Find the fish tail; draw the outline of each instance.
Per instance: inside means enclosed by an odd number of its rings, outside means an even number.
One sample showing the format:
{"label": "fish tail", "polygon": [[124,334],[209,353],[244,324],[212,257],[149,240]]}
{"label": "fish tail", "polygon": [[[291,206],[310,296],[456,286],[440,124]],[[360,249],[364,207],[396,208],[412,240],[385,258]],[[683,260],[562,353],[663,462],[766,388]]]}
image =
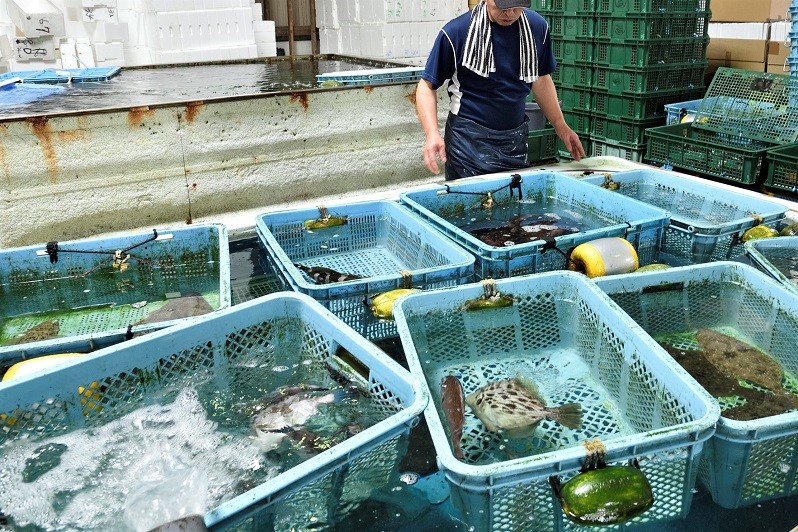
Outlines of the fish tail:
{"label": "fish tail", "polygon": [[360,394],[357,388],[353,386],[348,387],[336,390],[329,392],[332,399],[330,402],[337,403],[344,401],[348,399],[352,399],[356,397]]}
{"label": "fish tail", "polygon": [[580,404],[576,403],[569,403],[556,408],[556,414],[552,417],[565,427],[572,429],[578,429],[582,423],[582,409]]}

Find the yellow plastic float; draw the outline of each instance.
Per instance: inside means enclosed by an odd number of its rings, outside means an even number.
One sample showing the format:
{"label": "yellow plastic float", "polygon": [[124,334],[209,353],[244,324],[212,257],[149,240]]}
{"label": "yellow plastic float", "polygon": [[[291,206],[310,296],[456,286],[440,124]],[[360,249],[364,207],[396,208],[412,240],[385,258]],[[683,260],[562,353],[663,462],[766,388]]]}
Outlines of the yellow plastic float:
{"label": "yellow plastic float", "polygon": [[569,269],[580,272],[592,278],[610,275],[634,272],[639,266],[638,256],[632,244],[623,238],[615,237],[606,237],[583,243],[575,247],[570,256]]}
{"label": "yellow plastic float", "polygon": [[[18,362],[11,366],[5,373],[2,378],[2,382],[7,382],[30,375],[49,368],[60,363],[84,356],[86,353],[62,353],[32,358]],[[88,415],[89,410],[97,410],[99,413],[103,408],[101,403],[102,395],[100,392],[100,384],[95,381],[90,384],[88,388],[82,386],[78,387],[78,393],[81,397],[79,402],[88,410],[84,410],[84,415]]]}

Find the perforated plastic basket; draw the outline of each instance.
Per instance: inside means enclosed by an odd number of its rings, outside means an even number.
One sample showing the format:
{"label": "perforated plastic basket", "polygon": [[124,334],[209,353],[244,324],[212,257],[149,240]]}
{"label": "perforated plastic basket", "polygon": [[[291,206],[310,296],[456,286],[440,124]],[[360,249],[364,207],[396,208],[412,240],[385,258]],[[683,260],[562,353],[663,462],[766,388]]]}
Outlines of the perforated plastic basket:
{"label": "perforated plastic basket", "polygon": [[764,183],[766,187],[792,192],[798,191],[798,144],[790,144],[792,145],[781,146],[768,150],[766,156],[767,164],[767,178]]}
{"label": "perforated plastic basket", "polygon": [[[346,224],[326,229],[306,230],[303,223],[319,217],[319,209],[302,209],[264,214],[257,217],[256,229],[272,270],[294,290],[311,296],[368,339],[376,339],[397,336],[393,320],[382,320],[374,317],[367,303],[370,298],[380,293],[403,287],[433,289],[469,282],[473,276],[474,262],[473,257],[438,233],[423,220],[394,202],[374,201],[357,203],[330,205],[326,207],[330,215],[347,217]],[[324,267],[340,272],[360,275],[365,278],[330,284],[317,284],[298,269],[295,264],[311,267]]]}
{"label": "perforated plastic basket", "polygon": [[[637,525],[677,518],[688,514],[703,441],[711,436],[720,411],[707,394],[600,291],[584,276],[570,272],[550,272],[495,282],[496,291],[514,297],[512,307],[468,312],[463,310],[464,303],[485,293],[481,284],[472,284],[432,293],[412,294],[396,304],[395,315],[411,372],[427,384],[432,399],[425,413],[440,467],[448,481],[453,500],[470,526],[479,531],[516,530],[569,530],[577,528],[560,514],[547,478],[557,474],[563,482],[576,474],[586,457],[584,441],[599,438],[607,449],[607,463],[622,463],[636,456],[653,489],[655,506],[628,524]],[[445,415],[441,413],[441,379],[450,375],[458,377],[466,395],[493,381],[522,376],[535,382],[548,407],[574,402],[582,404],[582,425],[574,430],[544,419],[530,437],[516,439],[487,430],[467,406],[461,444],[464,460],[454,458]]]}
{"label": "perforated plastic basket", "polygon": [[[91,354],[79,362],[68,363],[35,376],[0,384],[0,453],[19,453],[24,441],[43,442],[45,438],[67,438],[84,430],[98,439],[107,425],[153,404],[164,405],[152,421],[142,412],[141,439],[152,439],[152,449],[169,446],[169,437],[182,438],[180,433],[163,436],[157,431],[159,415],[177,406],[175,396],[193,388],[200,404],[193,413],[219,435],[217,447],[205,448],[198,442],[187,442],[196,454],[193,462],[183,464],[189,470],[215,472],[210,483],[205,524],[216,529],[237,525],[245,529],[294,530],[312,523],[314,527],[328,528],[388,482],[405,451],[407,436],[429,400],[420,383],[399,365],[306,295],[283,292],[254,300]],[[236,441],[234,457],[249,456],[249,419],[235,409],[283,385],[337,386],[342,376],[368,395],[362,406],[374,412],[376,423],[287,469],[275,472],[257,482],[226,471],[236,459],[225,452]],[[88,490],[107,482],[102,467],[131,468],[144,457],[127,455],[110,465],[101,465],[104,448],[96,459]],[[252,476],[269,465],[270,459],[264,455],[248,467]],[[166,508],[180,503],[181,486],[175,485],[170,493],[174,500],[161,501]],[[12,519],[21,508],[3,505],[4,514]],[[216,481],[233,487],[213,496]],[[23,482],[7,470],[3,482]],[[115,501],[114,507],[121,511],[123,501]],[[119,528],[108,522],[102,529]],[[63,489],[72,490],[76,479]]]}
{"label": "perforated plastic basket", "polygon": [[[751,266],[729,262],[718,262],[649,273],[614,276],[597,279],[597,285],[654,338],[678,338],[685,349],[696,349],[695,343],[689,344],[685,333],[695,332],[697,328],[713,328],[739,338],[769,354],[792,377],[781,382],[794,393],[798,392],[798,352],[794,349],[798,339],[798,298],[791,292]],[[798,452],[798,410],[744,422],[721,416],[714,436],[705,447],[699,477],[711,492],[714,502],[726,508],[735,508],[798,493],[798,463],[795,458]]]}
{"label": "perforated plastic basket", "polygon": [[[0,363],[60,351],[69,346],[89,345],[95,348],[123,338],[129,326],[131,334],[153,331],[230,305],[230,267],[227,229],[220,224],[208,224],[112,237],[92,238],[0,250]],[[116,250],[125,252],[117,262],[114,257]]]}
{"label": "perforated plastic basket", "polygon": [[745,244],[745,252],[755,266],[798,294],[798,236],[784,236],[782,237],[751,240]]}
{"label": "perforated plastic basket", "polygon": [[593,187],[563,174],[542,171],[520,173],[522,199],[508,187],[512,177],[490,177],[468,180],[442,186],[432,186],[401,194],[400,202],[429,221],[438,229],[471,252],[476,257],[475,274],[481,278],[502,278],[567,268],[567,261],[563,254],[553,249],[543,240],[501,247],[491,246],[445,219],[458,212],[482,212],[481,204],[485,193],[496,191],[491,195],[498,204],[510,204],[521,201],[549,206],[562,209],[577,209],[597,216],[606,221],[605,225],[576,233],[558,236],[554,240],[557,249],[565,253],[584,242],[604,237],[624,237],[634,245],[642,265],[655,261],[664,228],[667,223],[667,213],[657,208],[621,198],[611,192]]}
{"label": "perforated plastic basket", "polygon": [[[715,186],[709,182],[699,182],[663,170],[635,170],[612,174],[612,180],[620,185],[616,192],[665,210],[670,214],[670,223],[665,229],[661,252],[664,260],[673,265],[683,265],[736,258],[744,252],[744,244],[741,239],[742,233],[758,223],[775,228],[785,217],[787,208],[781,204]],[[596,185],[602,185],[605,176],[583,177],[583,181]]]}
{"label": "perforated plastic basket", "polygon": [[707,91],[705,99],[696,111],[695,127],[705,130],[728,134],[775,144],[798,142],[798,80],[790,76],[771,73],[763,73],[740,69],[721,67],[716,71]]}

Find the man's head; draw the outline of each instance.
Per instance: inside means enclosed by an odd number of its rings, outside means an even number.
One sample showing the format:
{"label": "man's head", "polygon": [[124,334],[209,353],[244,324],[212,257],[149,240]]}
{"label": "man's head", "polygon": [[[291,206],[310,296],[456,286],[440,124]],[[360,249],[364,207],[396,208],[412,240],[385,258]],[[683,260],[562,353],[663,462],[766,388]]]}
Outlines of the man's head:
{"label": "man's head", "polygon": [[515,23],[519,19],[523,12],[523,7],[529,7],[529,0],[486,0],[490,20],[503,26],[508,26]]}

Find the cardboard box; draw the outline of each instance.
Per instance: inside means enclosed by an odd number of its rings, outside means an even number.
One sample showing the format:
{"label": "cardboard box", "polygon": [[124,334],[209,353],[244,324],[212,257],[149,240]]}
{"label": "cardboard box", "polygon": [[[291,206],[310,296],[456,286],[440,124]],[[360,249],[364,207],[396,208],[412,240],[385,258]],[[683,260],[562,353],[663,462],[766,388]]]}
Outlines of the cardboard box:
{"label": "cardboard box", "polygon": [[786,59],[791,55],[791,46],[781,42],[770,41],[768,44],[768,51],[766,71],[779,74],[789,75],[789,67],[786,63]]}
{"label": "cardboard box", "polygon": [[784,20],[787,16],[787,11],[791,4],[791,0],[712,0],[711,5],[711,21],[716,22],[763,22],[771,20]]}
{"label": "cardboard box", "polygon": [[768,41],[756,39],[727,39],[711,38],[707,48],[707,59],[711,61],[714,60],[720,60],[730,62],[749,62],[765,64],[768,54]]}
{"label": "cardboard box", "polygon": [[762,61],[758,62],[746,61],[740,61],[720,59],[708,59],[708,67],[705,76],[705,83],[708,87],[718,68],[725,67],[762,72],[766,72],[766,64]]}

